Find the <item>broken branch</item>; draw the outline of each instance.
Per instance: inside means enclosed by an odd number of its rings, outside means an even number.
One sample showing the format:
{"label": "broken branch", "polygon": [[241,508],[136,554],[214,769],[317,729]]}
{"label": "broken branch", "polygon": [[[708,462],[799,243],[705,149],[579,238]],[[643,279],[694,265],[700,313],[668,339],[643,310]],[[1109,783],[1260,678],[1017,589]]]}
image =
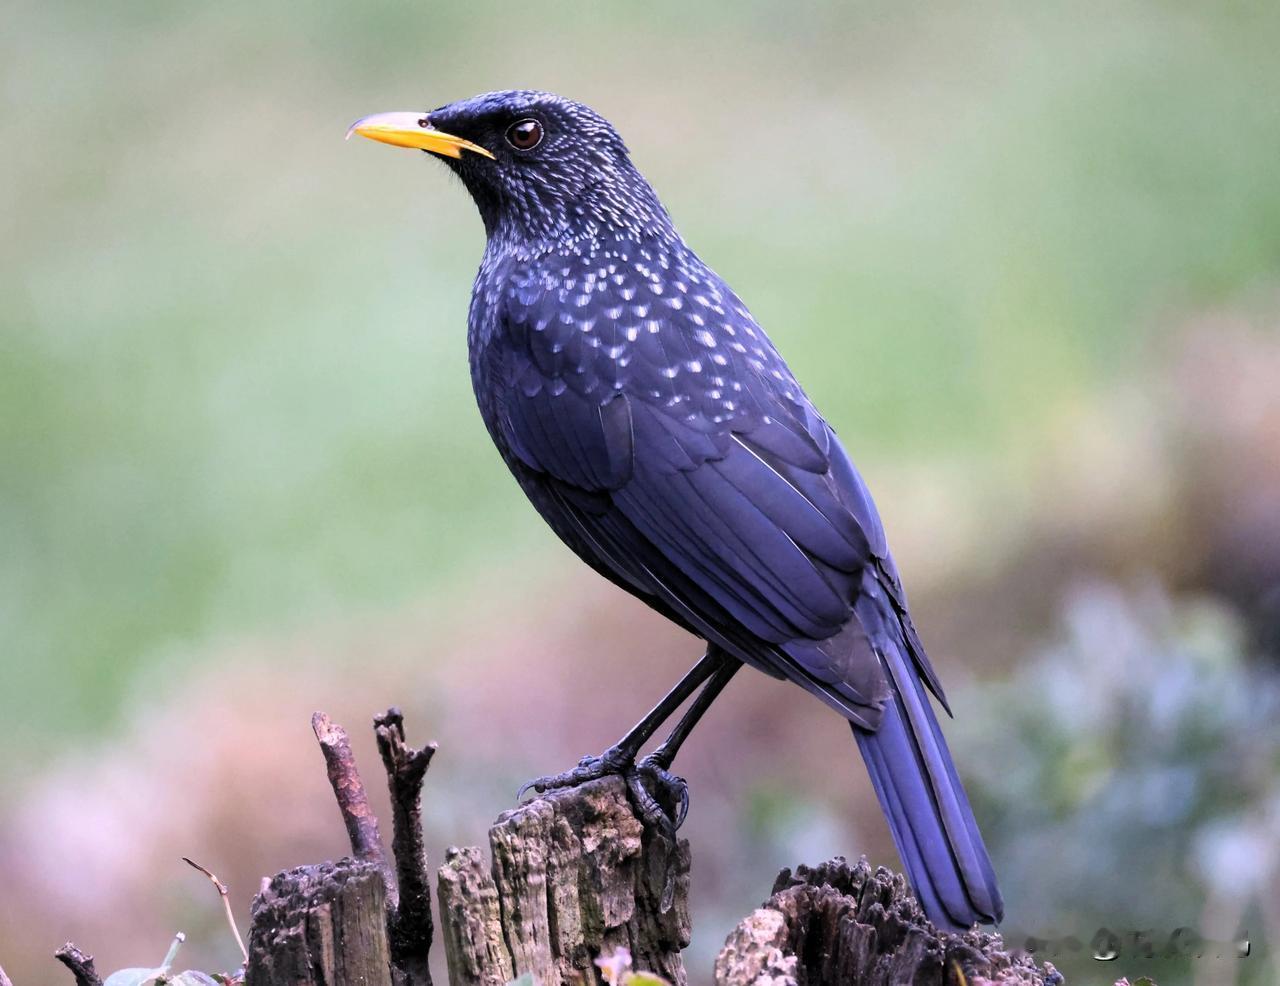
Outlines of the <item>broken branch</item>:
{"label": "broken branch", "polygon": [[85,953],[71,942],[67,942],[54,953],[56,958],[73,973],[78,986],[102,986],[102,982],[95,969],[93,957]]}
{"label": "broken branch", "polygon": [[421,793],[425,775],[438,746],[433,742],[417,750],[406,743],[402,712],[393,707],[374,719],[376,740],[387,776],[392,808],[392,853],[395,863],[398,889],[390,891],[395,911],[389,927],[392,958],[414,984],[431,985],[428,958],[433,935],[433,922],[430,899],[431,895],[421,816]]}
{"label": "broken branch", "polygon": [[348,735],[342,726],[332,722],[323,712],[316,712],[312,718],[312,725],[326,763],[327,774],[347,830],[353,854],[357,859],[375,864],[383,872],[388,888],[392,886],[392,876],[381,840],[377,819],[371,807],[352,752]]}

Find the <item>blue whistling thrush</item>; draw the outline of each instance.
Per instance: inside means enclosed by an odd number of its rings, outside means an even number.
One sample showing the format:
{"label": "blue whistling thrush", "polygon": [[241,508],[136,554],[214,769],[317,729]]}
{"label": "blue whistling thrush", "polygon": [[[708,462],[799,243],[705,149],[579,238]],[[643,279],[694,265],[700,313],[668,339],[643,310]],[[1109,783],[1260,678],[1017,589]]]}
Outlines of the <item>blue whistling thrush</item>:
{"label": "blue whistling thrush", "polygon": [[[871,495],[841,443],[741,300],[683,241],[651,186],[633,165],[623,141],[606,119],[579,103],[535,90],[485,94],[424,113],[382,113],[357,122],[348,133],[437,155],[458,175],[477,205],[488,236],[469,311],[469,361],[479,409],[501,456],[543,519],[592,568],[708,643],[706,655],[657,707],[603,755],[527,785],[541,791],[619,773],[645,818],[669,834],[688,808],[684,784],[666,769],[694,724],[742,663],[799,685],[848,719],[912,886],[934,924],[952,929],[1001,920],[1002,905],[993,870],[927,693],[947,707],[943,692],[909,615],[902,585]],[[637,764],[640,746],[695,692],[699,692],[662,746]]]}

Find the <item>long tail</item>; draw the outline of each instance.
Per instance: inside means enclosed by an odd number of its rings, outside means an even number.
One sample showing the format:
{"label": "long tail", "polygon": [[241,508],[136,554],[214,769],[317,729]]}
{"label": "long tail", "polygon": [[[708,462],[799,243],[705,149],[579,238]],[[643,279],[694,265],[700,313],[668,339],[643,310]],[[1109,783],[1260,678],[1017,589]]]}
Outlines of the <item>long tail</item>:
{"label": "long tail", "polygon": [[936,926],[953,930],[965,929],[976,923],[998,923],[1003,915],[1003,904],[988,854],[928,697],[902,641],[892,639],[880,649],[894,697],[885,706],[879,729],[873,733],[854,725],[853,731],[910,881],[928,917]]}

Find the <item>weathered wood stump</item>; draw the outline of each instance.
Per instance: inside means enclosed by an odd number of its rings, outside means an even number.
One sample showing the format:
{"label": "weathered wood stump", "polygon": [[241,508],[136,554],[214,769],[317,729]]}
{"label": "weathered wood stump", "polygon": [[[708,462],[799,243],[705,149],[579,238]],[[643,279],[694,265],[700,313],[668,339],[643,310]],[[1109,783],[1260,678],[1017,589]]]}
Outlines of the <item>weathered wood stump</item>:
{"label": "weathered wood stump", "polygon": [[971,930],[962,934],[939,933],[926,919],[902,876],[880,867],[873,871],[865,859],[851,866],[839,857],[812,869],[802,865],[795,875],[785,869],[775,883],[773,895],[732,931],[715,964],[715,986],[957,986],[980,983],[992,986],[1058,986],[1063,979],[1050,965],[1038,966],[1029,956],[1009,954],[1000,935]]}
{"label": "weathered wood stump", "polygon": [[[654,973],[676,986],[687,983],[681,952],[689,943],[689,846],[641,824],[622,778],[612,777],[544,795],[501,815],[489,831],[489,856],[478,848],[450,849],[437,875],[439,919],[451,986],[502,986],[528,973],[542,986],[592,986],[602,981],[594,960],[628,949],[635,970]],[[345,731],[318,712],[312,722],[355,857],[284,871],[270,880],[253,903],[244,986],[432,986],[428,961],[433,925],[419,801],[434,744],[415,750],[405,740],[402,716],[394,708],[374,721],[392,799],[393,859],[388,859]],[[836,859],[815,868],[782,871],[768,900],[733,930],[715,964],[715,986],[1060,986],[1061,978],[1052,967],[1009,952],[998,934],[941,934],[929,923],[900,875]],[[102,986],[91,957],[69,944],[57,953],[81,986]]]}
{"label": "weathered wood stump", "polygon": [[613,776],[570,790],[551,792],[501,815],[489,834],[492,863],[487,866],[479,848],[451,849],[438,875],[440,921],[451,986],[498,986],[528,972],[543,986],[599,982],[594,960],[623,946],[630,950],[635,968],[657,973],[677,986],[687,981],[680,954],[691,938],[688,909],[689,849],[686,840],[675,844],[644,828],[628,801],[626,784]]}
{"label": "weathered wood stump", "polygon": [[347,858],[331,863],[301,867],[276,874],[253,901],[246,980],[247,986],[393,986],[387,915],[387,893],[382,871],[378,864]]}

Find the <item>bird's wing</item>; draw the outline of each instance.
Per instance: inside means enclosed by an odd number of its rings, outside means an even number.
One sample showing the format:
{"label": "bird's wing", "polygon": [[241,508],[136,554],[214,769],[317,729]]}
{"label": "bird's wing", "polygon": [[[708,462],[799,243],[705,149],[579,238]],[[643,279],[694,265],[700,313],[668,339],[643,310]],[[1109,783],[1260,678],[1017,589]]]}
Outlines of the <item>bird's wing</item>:
{"label": "bird's wing", "polygon": [[[664,310],[662,319],[602,319],[592,305],[581,311],[550,305],[525,307],[505,316],[497,423],[514,457],[546,482],[563,524],[570,523],[600,562],[633,587],[660,598],[701,632],[714,634],[736,653],[795,679],[864,724],[873,726],[886,693],[881,668],[853,606],[869,573],[897,587],[880,520],[866,488],[833,432],[818,415],[762,333],[743,311],[733,316],[752,344],[701,333],[684,309]],[[926,681],[936,682],[920,648]]]}

